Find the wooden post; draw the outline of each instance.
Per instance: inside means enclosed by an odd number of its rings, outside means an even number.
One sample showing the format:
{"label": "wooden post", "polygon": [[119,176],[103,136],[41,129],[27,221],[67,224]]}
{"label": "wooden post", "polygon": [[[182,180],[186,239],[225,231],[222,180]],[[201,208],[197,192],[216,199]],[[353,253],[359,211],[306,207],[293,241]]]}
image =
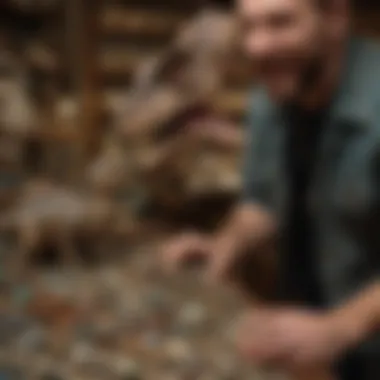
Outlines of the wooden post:
{"label": "wooden post", "polygon": [[99,146],[101,137],[101,131],[102,103],[98,52],[99,42],[98,38],[99,34],[99,24],[98,20],[99,12],[100,0],[68,0],[66,11],[66,44],[68,48],[68,67],[70,72],[71,82],[79,104],[78,110],[77,127],[81,137],[81,146],[83,155],[84,163],[96,152]]}

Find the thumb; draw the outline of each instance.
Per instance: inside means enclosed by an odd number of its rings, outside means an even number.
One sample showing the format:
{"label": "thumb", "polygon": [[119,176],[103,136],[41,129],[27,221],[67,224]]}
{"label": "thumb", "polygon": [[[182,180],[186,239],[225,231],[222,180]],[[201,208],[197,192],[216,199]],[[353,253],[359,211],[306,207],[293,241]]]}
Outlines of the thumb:
{"label": "thumb", "polygon": [[206,274],[207,276],[206,280],[211,284],[216,284],[221,282],[225,282],[229,281],[229,272],[231,268],[232,256],[231,252],[222,252],[213,252],[208,270]]}

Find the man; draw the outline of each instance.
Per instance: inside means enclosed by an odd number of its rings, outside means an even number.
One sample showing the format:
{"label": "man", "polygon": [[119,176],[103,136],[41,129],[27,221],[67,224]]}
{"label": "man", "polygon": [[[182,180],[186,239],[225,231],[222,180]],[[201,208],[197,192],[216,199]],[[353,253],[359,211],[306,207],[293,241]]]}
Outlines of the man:
{"label": "man", "polygon": [[275,242],[280,255],[280,289],[291,307],[248,312],[242,323],[237,346],[245,356],[259,364],[274,364],[290,369],[332,364],[338,379],[374,380],[380,378],[380,340],[376,333],[380,323],[380,257],[379,210],[380,112],[380,49],[369,42],[351,37],[349,27],[349,7],[346,0],[238,0],[238,11],[243,29],[243,41],[246,52],[254,59],[259,80],[264,87],[253,94],[249,120],[249,143],[246,153],[245,185],[242,199],[228,223],[215,237],[190,234],[170,244],[163,256],[170,268],[196,253],[208,258],[208,279],[231,279],[233,264],[248,246],[257,255],[264,252],[265,245]]}

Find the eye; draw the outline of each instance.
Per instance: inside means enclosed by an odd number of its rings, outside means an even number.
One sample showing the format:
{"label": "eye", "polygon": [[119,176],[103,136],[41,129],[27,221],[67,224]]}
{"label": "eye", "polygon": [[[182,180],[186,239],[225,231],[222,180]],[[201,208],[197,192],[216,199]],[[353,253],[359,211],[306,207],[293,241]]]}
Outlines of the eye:
{"label": "eye", "polygon": [[273,14],[269,17],[268,21],[268,25],[273,29],[275,29],[280,30],[285,29],[291,26],[295,23],[295,18],[292,14],[288,13],[276,13],[278,14]]}

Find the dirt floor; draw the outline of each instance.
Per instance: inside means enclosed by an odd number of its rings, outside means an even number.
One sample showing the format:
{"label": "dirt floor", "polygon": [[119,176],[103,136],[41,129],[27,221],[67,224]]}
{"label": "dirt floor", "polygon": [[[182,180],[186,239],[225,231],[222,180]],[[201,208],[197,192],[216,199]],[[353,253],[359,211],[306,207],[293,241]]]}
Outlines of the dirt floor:
{"label": "dirt floor", "polygon": [[244,305],[236,294],[228,289],[212,289],[202,285],[200,272],[189,272],[173,277],[163,275],[158,264],[157,245],[150,243],[125,253],[116,262],[90,269],[71,270],[62,268],[39,268],[34,280],[26,280],[24,284],[10,285],[4,271],[1,286],[0,342],[1,352],[0,378],[10,380],[22,379],[69,380],[129,380],[217,380],[274,379],[274,376],[265,375],[243,363],[237,358],[231,345],[234,318]]}

